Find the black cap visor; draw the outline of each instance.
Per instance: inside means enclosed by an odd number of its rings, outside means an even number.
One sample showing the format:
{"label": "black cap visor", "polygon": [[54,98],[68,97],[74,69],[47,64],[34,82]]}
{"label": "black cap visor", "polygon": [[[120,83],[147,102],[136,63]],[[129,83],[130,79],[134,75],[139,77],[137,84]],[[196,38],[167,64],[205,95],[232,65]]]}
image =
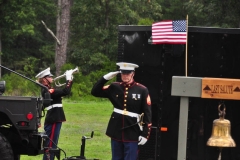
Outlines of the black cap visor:
{"label": "black cap visor", "polygon": [[134,71],[132,70],[121,70],[119,71],[123,74],[129,74]]}

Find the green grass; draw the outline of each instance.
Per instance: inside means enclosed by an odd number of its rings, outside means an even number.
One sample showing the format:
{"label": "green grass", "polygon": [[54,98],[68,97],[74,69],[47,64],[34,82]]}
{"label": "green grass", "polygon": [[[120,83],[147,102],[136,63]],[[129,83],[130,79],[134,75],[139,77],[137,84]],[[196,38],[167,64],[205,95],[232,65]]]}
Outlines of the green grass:
{"label": "green grass", "polygon": [[[61,160],[65,157],[64,152],[66,153],[66,157],[76,156],[80,156],[80,152],[81,142],[82,136],[90,137],[92,131],[94,131],[94,135],[92,139],[87,139],[85,146],[85,157],[88,159],[93,159],[110,160],[111,158],[110,138],[105,135],[106,128],[111,114],[113,109],[112,104],[108,101],[99,101],[97,102],[92,101],[88,102],[81,102],[77,103],[65,102],[63,104],[66,117],[67,121],[63,123],[61,131],[59,140],[58,147],[65,151],[61,153]],[[33,156],[27,156],[23,155],[25,156],[21,156],[21,160],[41,160],[43,155]],[[40,131],[44,130],[40,127]]]}

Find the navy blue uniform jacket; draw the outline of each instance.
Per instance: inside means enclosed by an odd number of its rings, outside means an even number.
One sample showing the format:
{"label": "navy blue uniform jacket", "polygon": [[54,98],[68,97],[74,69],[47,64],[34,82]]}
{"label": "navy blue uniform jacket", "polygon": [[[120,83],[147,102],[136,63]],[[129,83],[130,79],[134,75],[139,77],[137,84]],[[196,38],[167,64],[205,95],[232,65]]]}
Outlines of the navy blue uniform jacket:
{"label": "navy blue uniform jacket", "polygon": [[106,134],[113,139],[118,140],[116,141],[131,142],[138,141],[138,138],[140,135],[148,139],[150,135],[151,127],[152,123],[151,122],[151,115],[152,117],[151,108],[151,102],[148,90],[146,87],[134,81],[130,84],[125,84],[122,82],[114,82],[109,85],[105,86],[103,85],[108,81],[103,78],[101,78],[93,87],[91,92],[93,96],[107,98],[110,100],[113,105],[113,107],[122,110],[126,109],[127,111],[135,113],[140,114],[144,113],[143,123],[143,131],[141,131],[139,126],[137,123],[137,117],[132,117],[114,112],[111,115],[106,132]]}
{"label": "navy blue uniform jacket", "polygon": [[[49,90],[52,101],[51,100],[51,105],[56,104],[62,104],[62,97],[70,94],[73,81],[67,81],[65,87],[63,88],[58,88],[54,89],[49,87]],[[44,125],[45,124],[51,124],[57,122],[62,122],[66,121],[65,114],[63,108],[64,107],[55,107],[57,108],[53,108],[49,110],[48,109],[46,116]],[[42,95],[44,95],[45,94],[43,90]]]}

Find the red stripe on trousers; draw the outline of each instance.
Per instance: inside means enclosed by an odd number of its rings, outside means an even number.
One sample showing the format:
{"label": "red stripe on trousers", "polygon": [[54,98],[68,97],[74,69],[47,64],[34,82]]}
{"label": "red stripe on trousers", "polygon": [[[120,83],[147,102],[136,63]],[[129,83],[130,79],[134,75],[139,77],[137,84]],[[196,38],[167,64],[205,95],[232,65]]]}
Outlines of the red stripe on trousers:
{"label": "red stripe on trousers", "polygon": [[49,143],[49,147],[52,147],[52,143],[55,131],[54,133],[56,125],[56,124],[55,122],[52,126],[51,137],[50,136],[51,141]]}

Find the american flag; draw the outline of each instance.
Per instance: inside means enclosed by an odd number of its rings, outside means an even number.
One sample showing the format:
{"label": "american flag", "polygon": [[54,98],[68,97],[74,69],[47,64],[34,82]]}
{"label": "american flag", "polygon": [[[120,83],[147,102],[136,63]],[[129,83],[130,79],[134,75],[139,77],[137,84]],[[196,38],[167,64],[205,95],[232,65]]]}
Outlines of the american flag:
{"label": "american flag", "polygon": [[152,43],[155,44],[186,44],[187,37],[186,30],[186,20],[176,20],[174,21],[170,20],[166,20],[168,21],[163,21],[155,23],[152,24]]}

